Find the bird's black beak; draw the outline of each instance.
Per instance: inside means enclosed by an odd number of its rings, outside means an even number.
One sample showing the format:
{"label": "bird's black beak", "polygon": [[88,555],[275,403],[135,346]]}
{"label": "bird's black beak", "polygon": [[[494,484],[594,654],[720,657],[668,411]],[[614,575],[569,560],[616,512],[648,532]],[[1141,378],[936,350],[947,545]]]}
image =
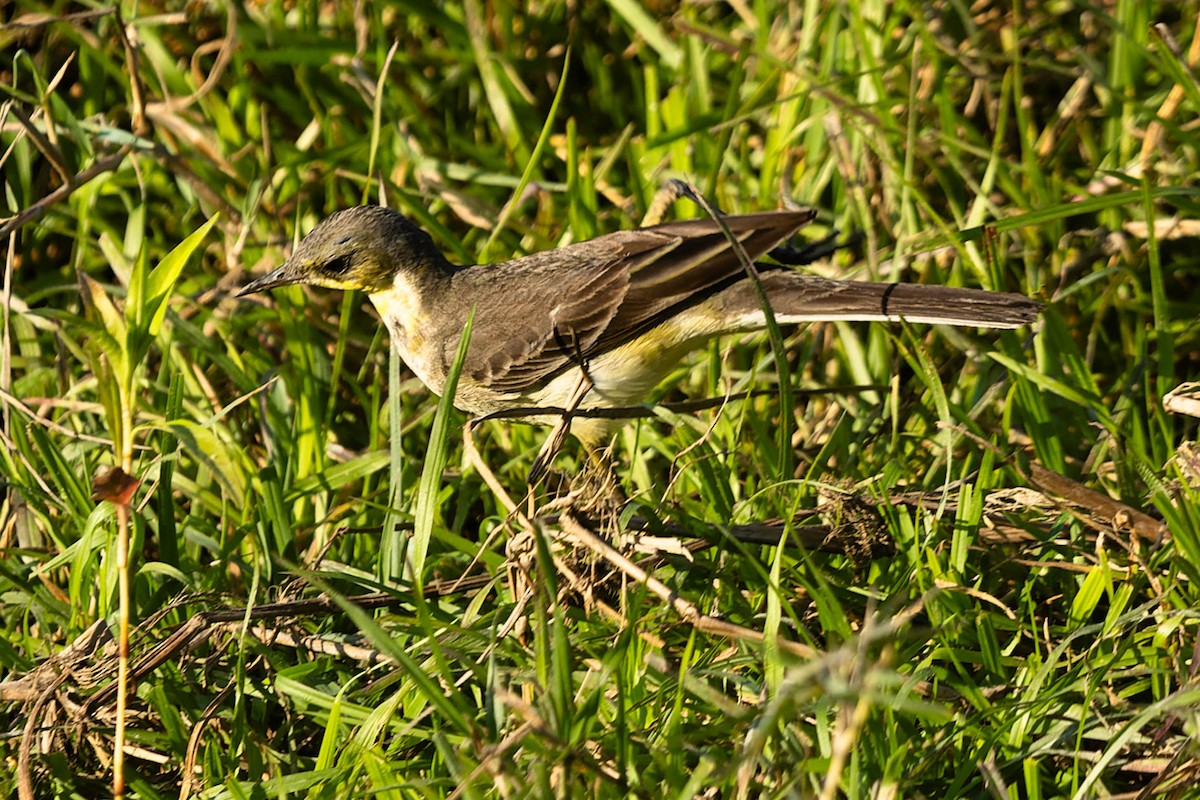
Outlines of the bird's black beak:
{"label": "bird's black beak", "polygon": [[290,260],[275,270],[255,280],[241,288],[237,293],[239,297],[286,285],[292,285],[304,281],[299,271]]}

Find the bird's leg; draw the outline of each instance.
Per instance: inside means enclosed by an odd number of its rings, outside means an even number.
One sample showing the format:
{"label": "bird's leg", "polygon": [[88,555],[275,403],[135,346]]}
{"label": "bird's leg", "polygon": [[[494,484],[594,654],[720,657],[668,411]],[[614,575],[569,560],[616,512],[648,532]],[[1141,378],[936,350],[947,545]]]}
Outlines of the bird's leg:
{"label": "bird's leg", "polygon": [[[556,326],[553,331],[555,342],[564,351],[571,351],[575,364],[580,370],[589,387],[594,384],[589,371],[589,364],[581,349],[578,337],[574,336],[568,341],[561,330]],[[582,394],[576,402],[582,401]]]}
{"label": "bird's leg", "polygon": [[532,486],[537,482],[557,454],[570,431],[573,413],[594,384],[590,375],[587,361],[583,354],[576,336],[568,343],[562,331],[556,327],[553,332],[556,343],[563,350],[570,350],[581,373],[580,379],[567,403],[563,414],[544,444],[531,467],[527,482]]}
{"label": "bird's leg", "polygon": [[581,371],[580,378],[561,416],[544,443],[530,469],[527,481],[530,486],[536,485],[557,454],[570,431],[573,413],[590,390],[593,384],[585,371]]}
{"label": "bird's leg", "polygon": [[[531,467],[528,482],[531,487],[541,478],[561,448],[570,430],[574,413],[594,385],[587,362],[577,338],[568,341],[561,330],[556,329],[553,334],[560,349],[572,351],[580,373],[579,379],[563,410],[563,414],[550,433]],[[598,507],[606,511],[618,509],[624,505],[625,498],[615,474],[611,460],[607,458],[606,451],[594,447],[590,442],[580,440],[587,457],[570,497],[563,499],[572,505],[575,498],[582,497],[585,508]]]}

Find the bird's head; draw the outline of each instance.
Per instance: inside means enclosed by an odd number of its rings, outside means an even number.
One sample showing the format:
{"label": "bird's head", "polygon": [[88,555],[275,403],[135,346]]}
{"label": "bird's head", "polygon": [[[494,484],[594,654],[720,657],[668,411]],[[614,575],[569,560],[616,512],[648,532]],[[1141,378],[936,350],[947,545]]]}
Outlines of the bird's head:
{"label": "bird's head", "polygon": [[241,296],[281,286],[304,284],[344,290],[358,289],[371,293],[392,288],[398,273],[404,272],[409,280],[430,278],[449,267],[428,235],[399,213],[380,206],[360,206],[337,212],[323,221],[304,238],[290,258],[277,269],[243,287],[237,294]]}

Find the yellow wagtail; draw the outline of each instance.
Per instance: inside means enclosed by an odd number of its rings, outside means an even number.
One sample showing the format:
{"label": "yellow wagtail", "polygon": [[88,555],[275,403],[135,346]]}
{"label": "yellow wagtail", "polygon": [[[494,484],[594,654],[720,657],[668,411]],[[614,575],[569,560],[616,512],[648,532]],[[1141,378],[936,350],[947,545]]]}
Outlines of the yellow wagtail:
{"label": "yellow wagtail", "polygon": [[[454,400],[459,409],[481,415],[528,407],[578,410],[628,407],[641,404],[681,356],[711,337],[765,329],[767,322],[758,290],[722,227],[712,219],[672,222],[617,233],[499,263],[464,266],[450,265],[428,235],[403,215],[378,205],[343,209],[317,225],[281,267],[243,287],[241,295],[295,283],[366,292],[379,313],[400,356],[429,389],[441,396],[467,317],[474,308],[473,329]],[[766,262],[757,265],[762,287],[778,324],[841,320],[895,321],[1007,329],[1033,321],[1041,304],[1022,295],[931,285],[830,280]],[[787,210],[721,217],[750,260],[765,256],[815,217],[814,212]],[[613,419],[575,418],[569,430],[590,449],[602,443],[615,425]],[[535,416],[533,421],[554,422],[561,416]]]}

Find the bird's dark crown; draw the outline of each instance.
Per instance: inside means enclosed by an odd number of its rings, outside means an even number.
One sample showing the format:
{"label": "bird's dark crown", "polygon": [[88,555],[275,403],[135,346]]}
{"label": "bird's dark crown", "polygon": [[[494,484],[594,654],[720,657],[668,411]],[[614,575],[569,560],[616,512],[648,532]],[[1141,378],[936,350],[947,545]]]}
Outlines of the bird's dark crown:
{"label": "bird's dark crown", "polygon": [[357,289],[371,293],[391,288],[398,273],[403,272],[418,280],[432,280],[451,269],[430,237],[402,214],[381,206],[359,206],[339,211],[324,220],[305,237],[290,258],[278,269],[244,287],[240,295],[291,284],[307,284],[344,290]]}

